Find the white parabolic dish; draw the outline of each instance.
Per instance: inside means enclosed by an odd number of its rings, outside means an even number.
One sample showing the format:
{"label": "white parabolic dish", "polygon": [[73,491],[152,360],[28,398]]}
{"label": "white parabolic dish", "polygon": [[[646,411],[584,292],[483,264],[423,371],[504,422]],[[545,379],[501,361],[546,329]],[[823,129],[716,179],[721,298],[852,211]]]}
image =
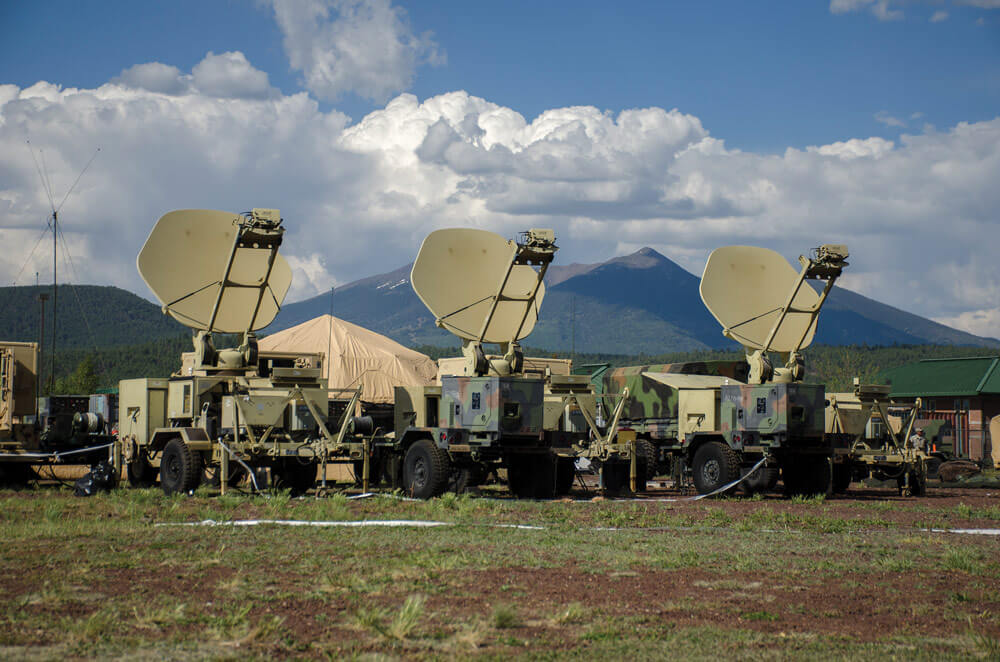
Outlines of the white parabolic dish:
{"label": "white parabolic dish", "polygon": [[[700,294],[705,305],[723,327],[727,336],[753,349],[762,349],[767,337],[799,276],[791,264],[777,252],[766,248],[742,246],[729,246],[717,249],[710,254],[700,283]],[[787,352],[806,347],[811,343],[816,327],[815,318],[808,314],[791,312],[787,315],[770,346],[770,351]],[[803,283],[792,304],[793,308],[806,309],[816,305],[820,295],[807,283]],[[799,340],[804,337],[802,344],[798,348]]]}
{"label": "white parabolic dish", "polygon": [[[411,272],[411,283],[419,298],[450,332],[464,339],[478,340],[480,332],[516,247],[498,234],[486,230],[459,228],[434,231],[425,238]],[[523,338],[533,330],[544,295],[544,284],[540,284],[533,304],[522,301],[500,301],[482,340],[489,343],[503,343]],[[504,296],[520,298],[528,297],[538,281],[538,272],[528,265],[514,265],[503,291]],[[522,317],[525,322],[518,332]]]}
{"label": "white parabolic dish", "polygon": [[[156,223],[137,258],[137,265],[140,275],[172,317],[192,329],[207,330],[213,308],[220,289],[241,216],[231,212],[208,210],[177,210],[166,214]],[[237,249],[229,279],[232,283],[254,287],[225,287],[212,331],[227,333],[240,333],[265,327],[274,319],[289,288],[292,276],[290,266],[281,255],[276,255],[271,274],[267,276],[268,249],[242,247]],[[258,293],[257,287],[266,279],[267,285],[258,310],[254,316]]]}

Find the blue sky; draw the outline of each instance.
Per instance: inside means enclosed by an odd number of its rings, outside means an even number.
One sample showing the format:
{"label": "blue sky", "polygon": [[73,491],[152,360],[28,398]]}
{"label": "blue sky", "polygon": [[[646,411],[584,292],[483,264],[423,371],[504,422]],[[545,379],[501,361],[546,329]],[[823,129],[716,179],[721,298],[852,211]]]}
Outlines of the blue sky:
{"label": "blue sky", "polygon": [[[901,5],[902,19],[880,20],[868,10],[835,14],[825,2],[782,2],[527,2],[517,0],[501,3],[445,2],[402,3],[415,33],[431,32],[448,59],[443,65],[421,67],[409,91],[422,98],[460,89],[516,110],[530,119],[549,108],[586,104],[610,111],[651,106],[674,108],[698,116],[713,135],[723,136],[729,147],[774,152],[861,136],[896,137],[904,127],[887,125],[876,117],[891,117],[917,128],[926,122],[938,127],[993,118],[1000,107],[1000,13],[972,6],[937,3]],[[241,51],[286,94],[303,89],[282,48],[282,36],[269,6],[241,0],[152,2],[55,0],[47,2],[9,2],[0,9],[5,37],[0,42],[0,80],[24,87],[43,79],[67,86],[96,87],[136,63],[159,61],[189,70],[209,52]],[[378,105],[349,93],[332,105],[357,119]],[[929,21],[939,11],[947,11],[946,20]]]}
{"label": "blue sky", "polygon": [[79,282],[117,285],[152,298],[135,271],[134,257],[156,219],[171,209],[279,207],[289,229],[282,249],[295,272],[290,302],[408,263],[424,235],[440,227],[476,226],[509,236],[528,227],[553,227],[560,241],[559,263],[595,262],[650,246],[697,275],[711,249],[726,244],[768,245],[791,259],[819,243],[848,243],[852,265],[840,282],[863,295],[980,335],[1000,336],[1000,263],[995,256],[1000,218],[1000,0],[831,0],[827,2],[401,2],[390,0],[252,0],[187,1],[51,0],[0,3],[0,244],[0,282],[22,284],[51,276],[51,253],[35,242],[51,209],[34,162],[44,160],[58,200],[99,148],[100,153],[59,215],[74,261],[60,272]]}

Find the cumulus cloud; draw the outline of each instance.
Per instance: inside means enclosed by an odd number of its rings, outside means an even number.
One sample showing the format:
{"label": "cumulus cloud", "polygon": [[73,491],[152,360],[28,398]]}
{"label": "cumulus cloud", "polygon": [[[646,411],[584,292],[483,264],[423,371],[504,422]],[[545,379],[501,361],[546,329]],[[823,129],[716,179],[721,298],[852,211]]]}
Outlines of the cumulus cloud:
{"label": "cumulus cloud", "polygon": [[889,114],[888,111],[882,110],[875,114],[874,118],[880,123],[890,127],[904,127],[907,125],[904,121]]}
{"label": "cumulus cloud", "polygon": [[968,311],[953,317],[940,317],[934,320],[940,323],[955,328],[962,329],[977,335],[996,338],[1000,335],[1000,308]]}
{"label": "cumulus cloud", "polygon": [[[189,74],[153,67],[127,70],[118,79],[95,89],[72,89],[41,82],[28,88],[0,87],[0,244],[15,249],[0,252],[0,281],[11,283],[44,226],[48,203],[23,140],[43,149],[55,192],[65,191],[99,144],[103,150],[60,215],[82,281],[113,284],[144,293],[133,260],[156,218],[174,208],[211,208],[241,211],[257,206],[281,208],[288,230],[283,247],[295,274],[291,300],[327,291],[328,287],[396,268],[412,259],[421,239],[433,228],[479,226],[509,236],[528,227],[555,227],[565,262],[594,262],[650,244],[697,274],[711,248],[732,243],[770,246],[791,258],[823,242],[847,242],[853,255],[844,286],[893,305],[981,332],[981,312],[1000,308],[1000,269],[988,239],[997,236],[1000,199],[1000,119],[899,136],[897,141],[859,137],[770,155],[730,150],[694,116],[675,109],[643,108],[611,113],[587,106],[550,109],[529,120],[513,110],[460,91],[421,100],[404,93],[353,124],[338,111],[323,111],[307,93],[284,96],[248,73],[242,54],[210,55]],[[43,241],[22,274],[50,273],[48,248]]]}
{"label": "cumulus cloud", "polygon": [[[838,14],[868,10],[881,21],[887,21],[900,20],[904,18],[904,10],[892,8],[915,4],[913,0],[830,0],[829,9],[831,13]],[[951,4],[958,6],[970,6],[982,9],[1000,9],[1000,0],[952,0]],[[943,9],[936,9],[928,20],[933,23],[943,22],[950,17],[950,13]],[[946,0],[926,0],[925,4],[938,5],[944,4]],[[975,22],[979,25],[985,23],[981,17]]]}
{"label": "cumulus cloud", "polygon": [[135,65],[125,70],[113,81],[124,86],[172,95],[182,94],[190,89],[190,76],[184,76],[177,67],[172,66],[157,62],[153,62]]}
{"label": "cumulus cloud", "polygon": [[896,4],[900,4],[901,0],[851,0],[830,0],[830,10],[832,13],[839,14],[867,9],[881,21],[899,20],[903,18],[903,10],[891,9],[891,5]]}
{"label": "cumulus cloud", "polygon": [[277,90],[270,86],[267,73],[253,67],[242,52],[228,52],[220,54],[210,52],[193,69],[191,74],[182,74],[178,68],[157,62],[139,64],[126,69],[110,82],[124,87],[176,96],[193,93],[214,97],[229,98],[263,99],[276,94]]}
{"label": "cumulus cloud", "polygon": [[251,66],[242,52],[227,52],[219,55],[209,52],[206,57],[192,69],[192,79],[194,86],[202,93],[210,96],[230,98],[265,98],[275,91],[269,84],[267,74]]}
{"label": "cumulus cloud", "polygon": [[384,102],[394,93],[407,89],[411,85],[416,68],[422,64],[441,64],[445,57],[429,33],[414,35],[404,9],[392,6],[389,0],[271,0],[277,22],[284,36],[284,47],[293,70],[302,72],[304,85],[319,98],[336,101],[343,93],[350,92],[377,102]]}

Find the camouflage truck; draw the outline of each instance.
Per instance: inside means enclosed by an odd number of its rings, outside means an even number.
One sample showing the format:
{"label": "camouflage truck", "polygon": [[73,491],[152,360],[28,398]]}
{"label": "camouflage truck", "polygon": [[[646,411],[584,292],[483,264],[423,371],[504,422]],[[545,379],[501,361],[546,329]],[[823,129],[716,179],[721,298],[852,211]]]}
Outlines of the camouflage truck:
{"label": "camouflage truck", "polygon": [[[119,441],[129,480],[134,485],[150,485],[157,477],[165,493],[191,492],[207,479],[218,484],[223,493],[247,474],[256,486],[258,473],[270,474],[273,484],[299,492],[310,488],[327,462],[365,460],[369,446],[370,422],[350,417],[361,390],[355,389],[350,405],[338,419],[329,416],[329,389],[320,364],[321,354],[259,351],[256,333],[274,320],[291,284],[292,270],[279,251],[285,230],[279,210],[256,208],[245,214],[213,210],[179,210],[167,213],[157,221],[136,259],[139,272],[163,306],[163,312],[192,329],[193,354],[183,358],[181,370],[168,378],[123,379],[119,386]],[[213,334],[239,334],[240,346],[216,349]]]}
{"label": "camouflage truck", "polygon": [[[574,459],[588,453],[610,453],[620,458],[613,436],[592,440],[593,391],[586,377],[554,374],[553,366],[541,366],[541,374],[522,354],[519,341],[533,329],[544,292],[543,278],[557,248],[552,230],[531,229],[512,241],[490,232],[465,228],[435,231],[425,238],[411,272],[410,283],[441,326],[463,340],[462,359],[448,361],[448,374],[442,369],[439,386],[397,387],[395,394],[395,430],[379,443],[379,453],[391,481],[416,498],[429,498],[448,490],[461,491],[480,482],[487,473],[505,469],[510,492],[522,498],[548,498],[569,490],[575,477]],[[499,346],[500,354],[486,355],[484,344]]]}
{"label": "camouflage truck", "polygon": [[[800,256],[801,269],[797,274],[781,255],[767,249],[739,246],[717,249],[710,256],[699,288],[705,305],[722,326],[724,335],[745,345],[745,361],[711,361],[626,367],[604,372],[601,388],[607,392],[629,386],[632,399],[617,427],[635,431],[639,439],[654,446],[658,470],[669,470],[678,483],[689,471],[699,494],[712,493],[742,477],[749,491],[772,489],[781,476],[789,493],[827,492],[831,487],[833,447],[824,434],[825,387],[802,382],[805,364],[799,352],[812,340],[819,310],[846,262],[847,248],[839,245],[823,245],[808,257]],[[809,279],[826,281],[820,294],[804,283]]]}
{"label": "camouflage truck", "polygon": [[[739,477],[767,454],[773,458],[775,466],[764,466],[747,479],[748,487],[755,491],[773,488],[778,478],[778,466],[802,467],[816,463],[803,456],[824,457],[827,453],[823,437],[824,390],[822,386],[797,383],[747,385],[748,365],[745,361],[703,361],[623,367],[604,372],[601,388],[608,391],[629,387],[632,394],[618,427],[635,431],[641,441],[654,447],[657,473],[670,473],[678,481],[690,470],[699,493],[711,492]],[[788,474],[797,472],[790,467]]]}

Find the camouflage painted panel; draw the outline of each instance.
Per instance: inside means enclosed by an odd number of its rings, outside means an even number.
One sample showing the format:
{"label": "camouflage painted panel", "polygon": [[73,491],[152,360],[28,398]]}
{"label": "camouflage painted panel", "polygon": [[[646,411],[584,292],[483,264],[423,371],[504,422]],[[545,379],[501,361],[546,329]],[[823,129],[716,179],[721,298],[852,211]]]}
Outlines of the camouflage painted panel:
{"label": "camouflage painted panel", "polygon": [[629,420],[623,419],[619,421],[619,429],[630,429],[642,436],[659,441],[677,440],[678,431],[676,419],[672,420],[666,419],[653,420],[647,419]]}
{"label": "camouflage painted panel", "polygon": [[501,395],[500,402],[501,427],[505,432],[523,434],[537,434],[543,429],[544,421],[544,380],[538,380],[518,378],[500,378]]}
{"label": "camouflage painted panel", "polygon": [[677,390],[647,377],[641,375],[645,372],[659,372],[698,375],[713,375],[727,377],[739,382],[746,382],[748,367],[747,362],[741,359],[736,361],[713,361],[689,362],[620,367],[606,372],[603,378],[604,393],[620,393],[626,386],[630,390],[630,400],[622,417],[630,419],[670,418],[676,419],[678,403]]}
{"label": "camouflage painted panel", "polygon": [[544,381],[539,379],[484,377],[447,376],[442,378],[442,396],[438,426],[442,428],[462,428],[476,431],[536,434],[542,429],[544,421]]}
{"label": "camouflage painted panel", "polygon": [[763,435],[784,434],[814,436],[823,432],[824,418],[824,388],[820,385],[792,384],[766,384],[762,385],[737,385],[723,386],[721,411],[722,427],[724,432],[745,430],[758,432]]}

